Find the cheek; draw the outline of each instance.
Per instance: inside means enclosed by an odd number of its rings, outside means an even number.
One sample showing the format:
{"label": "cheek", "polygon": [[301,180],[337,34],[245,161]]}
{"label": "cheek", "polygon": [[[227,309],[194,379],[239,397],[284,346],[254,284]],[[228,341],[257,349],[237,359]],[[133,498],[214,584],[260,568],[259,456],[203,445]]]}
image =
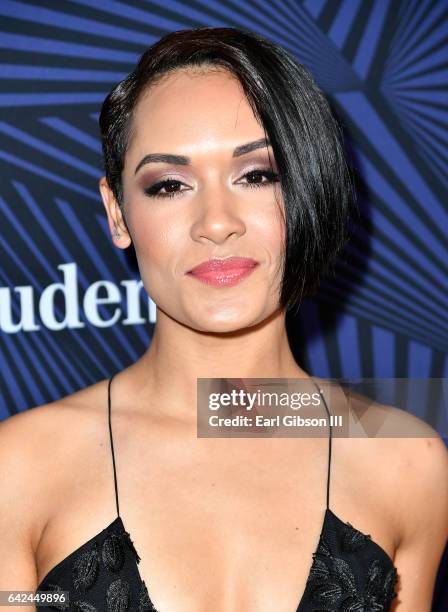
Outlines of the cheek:
{"label": "cheek", "polygon": [[185,223],[180,216],[164,211],[160,206],[151,208],[150,206],[136,206],[130,216],[130,222],[133,242],[141,269],[147,267],[149,273],[158,268],[167,268],[173,262],[182,240],[185,240]]}
{"label": "cheek", "polygon": [[255,220],[253,218],[251,221],[252,232],[260,247],[263,248],[270,253],[272,259],[278,259],[281,255],[283,251],[283,242],[285,234],[285,227],[281,212],[276,205],[264,211],[259,211]]}

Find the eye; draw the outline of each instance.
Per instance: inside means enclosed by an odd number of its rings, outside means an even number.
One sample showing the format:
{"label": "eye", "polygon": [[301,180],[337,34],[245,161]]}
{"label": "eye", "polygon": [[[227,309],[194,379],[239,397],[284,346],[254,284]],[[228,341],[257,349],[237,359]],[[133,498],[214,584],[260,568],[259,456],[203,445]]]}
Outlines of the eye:
{"label": "eye", "polygon": [[[149,197],[166,198],[172,198],[184,193],[189,190],[187,189],[180,191],[176,188],[184,184],[182,182],[174,179],[169,179],[162,181],[158,182],[144,190],[146,195]],[[160,192],[164,188],[165,193]]]}
{"label": "eye", "polygon": [[[271,170],[265,169],[254,169],[247,173],[241,178],[246,179],[250,182],[243,184],[244,188],[254,188],[263,187],[279,181],[279,175]],[[267,180],[263,180],[263,176],[267,178]]]}
{"label": "eye", "polygon": [[[165,179],[167,180],[160,181],[143,190],[148,197],[157,198],[171,198],[180,196],[190,189],[188,188],[180,191],[179,187],[185,184],[180,181],[175,179]],[[244,188],[257,188],[266,186],[279,181],[279,175],[276,173],[268,169],[254,169],[244,175],[241,179],[248,179],[247,183],[241,183]],[[262,180],[264,176],[267,180]],[[165,189],[165,193],[161,191]]]}

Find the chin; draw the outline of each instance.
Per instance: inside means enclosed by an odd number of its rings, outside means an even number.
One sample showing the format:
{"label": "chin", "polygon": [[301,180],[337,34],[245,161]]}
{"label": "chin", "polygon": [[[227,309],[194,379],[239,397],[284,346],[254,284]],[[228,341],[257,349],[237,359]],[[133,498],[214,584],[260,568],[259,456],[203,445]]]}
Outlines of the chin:
{"label": "chin", "polygon": [[259,323],[263,318],[260,313],[235,311],[227,312],[215,313],[215,316],[202,316],[198,318],[197,313],[195,317],[190,318],[190,326],[199,331],[214,333],[224,333],[237,332],[253,326]]}

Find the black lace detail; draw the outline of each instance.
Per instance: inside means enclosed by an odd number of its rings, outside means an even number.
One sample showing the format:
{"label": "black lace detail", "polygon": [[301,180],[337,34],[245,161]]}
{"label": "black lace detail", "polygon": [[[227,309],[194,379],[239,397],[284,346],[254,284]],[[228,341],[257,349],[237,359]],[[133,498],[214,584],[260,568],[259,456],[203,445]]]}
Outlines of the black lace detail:
{"label": "black lace detail", "polygon": [[137,552],[133,542],[130,537],[130,534],[125,530],[123,534],[123,538],[125,542],[128,546],[132,552],[135,558],[137,563],[139,563],[141,559]]}
{"label": "black lace detail", "polygon": [[99,559],[97,543],[95,542],[93,546],[79,555],[72,568],[72,576],[75,589],[82,591],[84,591],[91,588],[97,579],[99,567]]}
{"label": "black lace detail", "polygon": [[119,578],[112,582],[109,586],[106,593],[106,603],[108,612],[125,612],[128,610],[130,601],[130,586],[128,582],[121,578]]}
{"label": "black lace detail", "polygon": [[89,603],[85,601],[78,601],[80,600],[76,601],[72,604],[72,610],[75,612],[98,612],[96,607]]}
{"label": "black lace detail", "polygon": [[101,551],[103,564],[110,571],[116,573],[122,568],[125,556],[124,553],[121,538],[115,534],[112,534],[104,540]]}
{"label": "black lace detail", "polygon": [[333,551],[327,536],[321,535],[318,547],[313,556],[313,561],[306,588],[313,611],[318,612],[385,612],[389,610],[392,599],[397,596],[394,588],[398,578],[397,570],[394,565],[388,570],[390,563],[386,563],[382,557],[375,555],[368,562],[367,571],[360,575],[358,584],[352,567],[356,567],[356,561],[351,565],[342,555],[352,555],[364,548],[371,539],[370,535],[362,534],[349,523],[345,523],[344,528],[338,532],[338,542],[340,553]]}
{"label": "black lace detail", "polygon": [[[67,559],[67,564],[58,566],[54,572],[42,581],[39,590],[47,590],[57,593],[63,591],[69,591],[69,601],[47,603],[44,610],[68,610],[75,612],[140,612],[157,612],[150,598],[145,582],[141,579],[136,566],[140,559],[129,533],[120,524],[119,531],[110,531],[101,539],[94,540]],[[128,573],[133,564],[135,568]]]}
{"label": "black lace detail", "polygon": [[141,588],[139,594],[138,608],[138,612],[158,612],[154,606],[151,600],[144,580],[142,580]]}
{"label": "black lace detail", "polygon": [[343,532],[341,539],[341,545],[342,549],[349,552],[358,550],[364,546],[368,540],[371,540],[371,534],[364,534],[355,528],[348,522],[344,524],[346,527]]}
{"label": "black lace detail", "polygon": [[[53,610],[67,610],[70,605],[69,601],[65,600],[66,601],[57,601],[53,602],[48,606]],[[57,594],[62,592],[65,590],[59,585],[50,582],[46,590]]]}

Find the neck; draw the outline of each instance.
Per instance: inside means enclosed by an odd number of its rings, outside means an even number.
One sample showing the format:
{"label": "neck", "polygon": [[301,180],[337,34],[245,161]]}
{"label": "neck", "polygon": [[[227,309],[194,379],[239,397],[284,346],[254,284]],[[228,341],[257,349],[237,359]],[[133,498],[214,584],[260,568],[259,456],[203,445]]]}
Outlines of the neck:
{"label": "neck", "polygon": [[279,310],[260,324],[236,332],[216,333],[197,331],[172,319],[159,310],[155,331],[150,346],[141,358],[127,370],[132,380],[132,389],[137,389],[138,396],[142,402],[149,397],[157,397],[157,402],[164,412],[183,419],[196,417],[197,378],[309,378],[308,374],[298,366],[290,349],[286,331],[284,310]]}

